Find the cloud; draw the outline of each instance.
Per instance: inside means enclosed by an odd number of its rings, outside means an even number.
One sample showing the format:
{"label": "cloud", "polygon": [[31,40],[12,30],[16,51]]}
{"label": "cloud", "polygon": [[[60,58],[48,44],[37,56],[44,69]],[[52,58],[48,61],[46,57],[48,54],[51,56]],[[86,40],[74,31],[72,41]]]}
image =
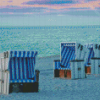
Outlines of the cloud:
{"label": "cloud", "polygon": [[0,13],[8,12],[17,13],[31,13],[35,12],[36,14],[36,12],[43,13],[48,13],[46,14],[51,13],[49,14],[54,13],[52,14],[56,13],[54,14],[63,13],[61,12],[65,13],[69,11],[83,11],[84,9],[84,11],[88,10],[86,11],[90,10],[94,10],[94,11],[100,8],[100,0],[0,0]]}
{"label": "cloud", "polygon": [[77,3],[73,0],[38,0],[34,1],[35,0],[27,2],[25,3],[29,5],[40,4],[46,4],[50,5],[57,4],[72,4]]}
{"label": "cloud", "polygon": [[34,8],[20,8],[20,9],[17,7],[10,6],[2,9],[0,9],[0,13],[6,12],[19,13],[24,13],[37,12],[41,12],[45,9],[47,8],[40,7],[36,8],[38,7]]}

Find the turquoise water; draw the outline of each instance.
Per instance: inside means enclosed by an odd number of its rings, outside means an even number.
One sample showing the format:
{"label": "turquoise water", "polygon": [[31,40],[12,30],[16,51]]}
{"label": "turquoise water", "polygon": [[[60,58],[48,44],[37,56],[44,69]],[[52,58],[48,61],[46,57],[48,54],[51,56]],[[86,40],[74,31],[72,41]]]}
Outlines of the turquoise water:
{"label": "turquoise water", "polygon": [[9,50],[34,50],[38,51],[38,57],[41,57],[55,55],[59,55],[60,53],[60,43],[63,42],[78,42],[83,44],[88,43],[100,43],[100,26],[79,26],[81,27],[75,26],[67,26],[69,27],[63,26],[50,26],[46,27],[0,27],[0,53]]}

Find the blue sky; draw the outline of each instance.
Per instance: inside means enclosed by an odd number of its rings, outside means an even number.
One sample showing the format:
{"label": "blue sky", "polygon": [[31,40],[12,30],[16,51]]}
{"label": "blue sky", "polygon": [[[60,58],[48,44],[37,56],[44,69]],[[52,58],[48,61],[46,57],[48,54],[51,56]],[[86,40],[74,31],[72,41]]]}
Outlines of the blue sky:
{"label": "blue sky", "polygon": [[72,25],[100,25],[100,0],[0,0],[0,26],[45,26],[49,25],[50,26],[55,25],[59,26]]}

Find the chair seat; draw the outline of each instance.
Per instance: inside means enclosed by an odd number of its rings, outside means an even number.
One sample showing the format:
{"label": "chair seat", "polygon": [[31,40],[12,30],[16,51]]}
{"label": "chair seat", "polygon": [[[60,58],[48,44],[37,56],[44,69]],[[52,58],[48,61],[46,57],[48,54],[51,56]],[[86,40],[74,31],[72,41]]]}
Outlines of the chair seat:
{"label": "chair seat", "polygon": [[69,68],[58,68],[58,70],[67,70],[71,68]]}
{"label": "chair seat", "polygon": [[10,80],[10,83],[31,83],[35,82],[35,80],[29,79],[18,80],[20,79],[16,80]]}

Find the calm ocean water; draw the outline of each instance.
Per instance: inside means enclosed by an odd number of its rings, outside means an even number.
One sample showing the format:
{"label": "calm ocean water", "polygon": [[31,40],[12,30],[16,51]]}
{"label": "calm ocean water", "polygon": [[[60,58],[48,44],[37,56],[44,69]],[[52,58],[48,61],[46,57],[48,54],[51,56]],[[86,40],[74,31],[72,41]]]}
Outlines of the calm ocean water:
{"label": "calm ocean water", "polygon": [[63,42],[78,42],[83,44],[88,43],[100,43],[100,26],[79,26],[81,27],[75,26],[52,26],[48,27],[50,26],[46,27],[0,27],[0,53],[9,50],[37,50],[38,52],[38,57],[41,57],[55,55],[59,55],[60,53],[60,43]]}

